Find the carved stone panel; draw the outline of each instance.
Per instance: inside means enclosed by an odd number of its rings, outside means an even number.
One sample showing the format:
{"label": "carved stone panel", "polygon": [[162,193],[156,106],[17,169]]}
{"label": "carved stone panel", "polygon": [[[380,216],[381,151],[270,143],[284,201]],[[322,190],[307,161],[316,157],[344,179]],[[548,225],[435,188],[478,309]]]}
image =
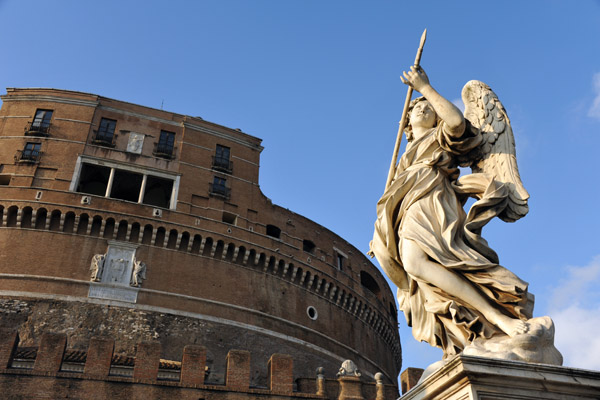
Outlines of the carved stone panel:
{"label": "carved stone panel", "polygon": [[132,153],[137,154],[141,154],[143,146],[145,135],[140,133],[130,132],[129,134],[129,138],[127,147],[126,151]]}

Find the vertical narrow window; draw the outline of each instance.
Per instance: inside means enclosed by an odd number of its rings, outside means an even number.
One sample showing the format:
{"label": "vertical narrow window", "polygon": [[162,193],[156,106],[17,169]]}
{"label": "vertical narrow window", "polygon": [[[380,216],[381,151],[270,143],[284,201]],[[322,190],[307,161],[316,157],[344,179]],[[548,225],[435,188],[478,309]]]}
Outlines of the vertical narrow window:
{"label": "vertical narrow window", "polygon": [[27,161],[32,161],[34,162],[39,160],[41,153],[40,151],[41,147],[41,143],[28,142],[22,151],[20,156],[20,160]]}
{"label": "vertical narrow window", "polygon": [[155,154],[159,156],[167,158],[171,158],[173,155],[175,137],[175,133],[162,130],[160,134],[159,140],[157,145]]}
{"label": "vertical narrow window", "polygon": [[230,148],[225,146],[219,145],[217,143],[215,155],[213,158],[213,168],[219,170],[226,172],[231,173],[233,165],[230,159]]}
{"label": "vertical narrow window", "polygon": [[27,132],[31,134],[34,133],[40,133],[47,134],[49,130],[50,126],[50,122],[52,117],[53,111],[49,110],[37,109],[34,118]]}
{"label": "vertical narrow window", "polygon": [[95,135],[94,141],[99,144],[104,145],[112,146],[113,145],[115,126],[116,128],[116,121],[102,117],[99,128],[96,132],[96,137]]}

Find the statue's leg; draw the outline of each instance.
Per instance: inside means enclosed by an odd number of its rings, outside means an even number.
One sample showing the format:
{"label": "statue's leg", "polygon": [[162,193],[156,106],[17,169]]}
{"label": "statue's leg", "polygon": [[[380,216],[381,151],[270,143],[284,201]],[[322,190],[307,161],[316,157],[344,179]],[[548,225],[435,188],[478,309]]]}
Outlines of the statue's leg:
{"label": "statue's leg", "polygon": [[422,250],[416,242],[408,239],[403,239],[401,243],[402,247],[402,259],[405,271],[418,281],[423,281],[439,288],[451,295],[462,300],[470,306],[482,313],[486,319],[510,336],[514,336],[518,334],[527,332],[528,327],[527,324],[519,319],[510,317],[502,313],[465,278],[458,273],[439,264],[430,260],[426,253]]}

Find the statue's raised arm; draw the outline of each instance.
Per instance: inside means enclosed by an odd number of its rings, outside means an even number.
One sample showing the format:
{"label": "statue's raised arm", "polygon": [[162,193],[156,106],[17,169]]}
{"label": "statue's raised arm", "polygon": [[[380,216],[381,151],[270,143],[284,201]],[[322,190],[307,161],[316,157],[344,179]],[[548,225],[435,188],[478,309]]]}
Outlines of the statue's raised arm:
{"label": "statue's raised arm", "polygon": [[[414,67],[403,74],[402,81],[424,96],[411,101],[407,110],[408,120],[405,131],[408,142],[389,185],[377,205],[377,218],[371,250],[388,276],[398,287],[398,300],[416,339],[444,349],[444,360],[459,353],[555,364],[562,364],[562,357],[553,345],[554,326],[548,317],[532,318],[533,296],[528,293],[528,284],[499,264],[499,258],[481,235],[483,227],[495,216],[512,223],[528,212],[527,200],[529,196],[522,183],[517,168],[513,133],[505,109],[491,89],[479,81],[470,81],[463,90],[466,112],[464,117],[457,107],[437,92],[422,68]],[[467,214],[463,207],[468,196],[477,199]],[[460,177],[459,165],[472,167],[473,173]],[[523,350],[522,343],[536,344]]]}

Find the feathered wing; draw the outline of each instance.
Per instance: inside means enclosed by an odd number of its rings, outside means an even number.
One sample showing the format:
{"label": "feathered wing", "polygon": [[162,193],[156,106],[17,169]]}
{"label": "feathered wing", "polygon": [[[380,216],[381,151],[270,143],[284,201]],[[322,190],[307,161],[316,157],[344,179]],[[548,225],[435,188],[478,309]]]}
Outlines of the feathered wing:
{"label": "feathered wing", "polygon": [[507,184],[510,192],[507,207],[498,217],[507,222],[513,222],[525,216],[529,210],[527,202],[529,195],[522,184],[517,165],[514,135],[506,111],[496,95],[489,86],[480,81],[472,80],[465,85],[462,91],[462,98],[465,105],[465,116],[474,126],[480,130],[483,137],[483,141],[474,154],[470,165],[474,173],[482,172],[492,175],[496,180]]}

